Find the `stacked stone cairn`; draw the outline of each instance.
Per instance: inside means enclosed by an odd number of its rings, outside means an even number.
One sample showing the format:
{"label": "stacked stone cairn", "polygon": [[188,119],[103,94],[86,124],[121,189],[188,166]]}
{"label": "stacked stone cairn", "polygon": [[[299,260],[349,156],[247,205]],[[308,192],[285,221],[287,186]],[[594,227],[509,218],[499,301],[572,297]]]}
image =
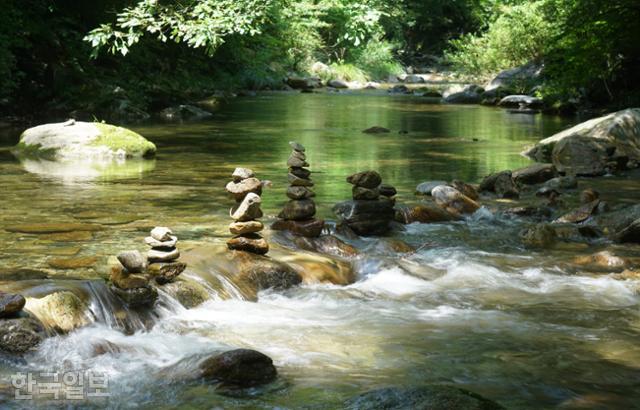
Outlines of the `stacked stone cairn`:
{"label": "stacked stone cairn", "polygon": [[382,178],[378,172],[370,170],[357,173],[347,177],[347,182],[353,185],[352,192],[352,200],[339,203],[334,207],[334,212],[345,226],[350,228],[359,235],[365,236],[386,234],[390,229],[390,225],[395,213],[394,209],[396,189],[390,185],[382,184]]}
{"label": "stacked stone cairn", "polygon": [[318,237],[322,232],[324,225],[324,221],[319,219],[314,218],[316,211],[315,203],[312,198],[316,195],[311,188],[314,184],[310,178],[311,171],[307,168],[309,165],[306,160],[305,147],[298,143],[293,141],[289,143],[293,151],[287,161],[287,165],[289,168],[288,178],[289,186],[286,194],[289,199],[278,216],[279,220],[272,225],[272,229],[279,230],[288,231],[296,235],[307,237]]}
{"label": "stacked stone cairn", "polygon": [[235,221],[229,225],[230,232],[235,236],[227,241],[228,248],[232,250],[244,251],[262,255],[266,254],[269,250],[269,246],[266,240],[258,233],[264,229],[263,223],[257,220],[263,216],[261,208],[261,196],[263,184],[259,179],[255,178],[253,170],[245,168],[236,168],[232,175],[233,180],[226,185],[226,190],[234,197],[236,204],[230,211],[230,217]]}
{"label": "stacked stone cairn", "polygon": [[181,256],[176,246],[178,241],[177,237],[172,235],[172,231],[166,227],[155,227],[145,239],[145,243],[151,247],[146,256],[137,250],[125,251],[118,254],[117,258],[121,265],[113,268],[111,272],[112,291],[129,306],[132,307],[152,305],[158,297],[157,291],[150,283],[152,279],[159,285],[170,283],[186,269],[186,264],[176,261]]}

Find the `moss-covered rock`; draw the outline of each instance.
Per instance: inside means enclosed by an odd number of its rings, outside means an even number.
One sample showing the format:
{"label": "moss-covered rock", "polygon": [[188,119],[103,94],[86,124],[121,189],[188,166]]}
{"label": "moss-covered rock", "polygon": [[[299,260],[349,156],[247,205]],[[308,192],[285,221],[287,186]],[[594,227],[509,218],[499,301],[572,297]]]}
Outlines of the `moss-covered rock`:
{"label": "moss-covered rock", "polygon": [[37,157],[55,160],[92,160],[101,161],[115,159],[152,157],[155,153],[156,149],[155,145],[140,135],[128,129],[103,123],[78,122],[72,120],[62,123],[45,124],[28,129],[21,135],[20,141],[14,150],[19,157]]}

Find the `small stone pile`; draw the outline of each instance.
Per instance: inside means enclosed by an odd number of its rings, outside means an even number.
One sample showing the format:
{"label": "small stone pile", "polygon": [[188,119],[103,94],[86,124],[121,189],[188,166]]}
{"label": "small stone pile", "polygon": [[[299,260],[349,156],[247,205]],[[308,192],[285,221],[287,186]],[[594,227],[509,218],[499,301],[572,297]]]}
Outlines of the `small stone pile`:
{"label": "small stone pile", "polygon": [[125,251],[118,254],[117,258],[121,265],[113,268],[111,272],[112,291],[130,307],[144,306],[153,304],[158,296],[157,290],[149,283],[153,278],[157,284],[162,285],[171,282],[186,269],[186,264],[175,261],[181,256],[176,246],[178,238],[172,235],[172,231],[165,227],[155,227],[145,239],[145,243],[151,247],[146,257],[138,250]]}
{"label": "small stone pile", "polygon": [[334,211],[341,221],[359,235],[378,235],[386,233],[390,228],[390,223],[394,218],[394,209],[396,189],[390,185],[382,184],[382,179],[379,173],[375,171],[363,171],[347,177],[347,182],[353,185],[352,192],[352,200],[339,203],[334,207]]}
{"label": "small stone pile", "polygon": [[245,168],[236,168],[232,175],[233,180],[226,185],[226,190],[234,197],[236,204],[230,211],[230,217],[235,221],[229,225],[230,232],[235,236],[226,242],[229,249],[249,252],[262,255],[267,254],[269,247],[267,241],[258,233],[264,229],[264,225],[256,220],[263,216],[261,208],[261,200],[260,196],[262,192],[263,183],[255,177],[252,170]]}
{"label": "small stone pile", "polygon": [[287,161],[287,166],[289,167],[288,180],[290,185],[287,190],[287,195],[290,200],[286,203],[278,217],[281,218],[272,225],[272,229],[277,230],[286,230],[291,232],[296,235],[307,237],[319,237],[324,226],[324,221],[314,218],[316,211],[315,203],[311,198],[315,197],[315,192],[311,188],[314,184],[310,178],[311,171],[307,168],[309,165],[306,161],[305,147],[298,143],[293,141],[289,143],[293,151]]}

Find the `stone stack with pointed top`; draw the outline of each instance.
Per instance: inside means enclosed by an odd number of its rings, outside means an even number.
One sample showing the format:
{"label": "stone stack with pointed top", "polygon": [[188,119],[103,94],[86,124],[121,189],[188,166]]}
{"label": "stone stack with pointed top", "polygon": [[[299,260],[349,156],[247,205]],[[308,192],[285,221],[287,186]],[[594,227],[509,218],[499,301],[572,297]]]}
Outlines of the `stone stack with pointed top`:
{"label": "stone stack with pointed top", "polygon": [[261,200],[260,196],[262,192],[263,183],[255,177],[252,170],[245,168],[236,168],[232,175],[233,180],[226,185],[226,190],[232,195],[237,204],[230,210],[230,215],[234,222],[230,224],[229,229],[231,233],[236,235],[227,242],[228,249],[237,250],[263,255],[267,253],[269,249],[268,242],[258,233],[264,229],[264,225],[256,219],[260,219],[263,215],[261,208]]}
{"label": "stone stack with pointed top", "polygon": [[290,185],[287,190],[287,195],[290,199],[285,205],[279,216],[280,219],[272,225],[272,229],[289,231],[296,235],[308,237],[319,237],[324,226],[324,221],[314,218],[316,211],[316,207],[312,198],[316,195],[311,188],[314,184],[310,178],[311,172],[307,167],[309,166],[306,160],[305,148],[300,144],[293,141],[289,143],[292,149],[292,152],[287,162],[289,168],[288,181]]}
{"label": "stone stack with pointed top", "polygon": [[346,181],[353,185],[352,192],[352,200],[339,203],[334,207],[334,211],[343,224],[347,226],[360,235],[378,235],[386,233],[390,228],[390,223],[393,219],[395,213],[394,208],[396,189],[390,185],[382,184],[382,179],[379,173],[375,171],[364,171],[349,176]]}
{"label": "stone stack with pointed top", "polygon": [[146,271],[149,275],[153,277],[158,284],[162,285],[174,281],[186,268],[186,264],[178,261],[180,253],[177,247],[178,239],[168,227],[155,227],[145,239],[145,243],[152,248],[147,253],[147,259],[148,263]]}

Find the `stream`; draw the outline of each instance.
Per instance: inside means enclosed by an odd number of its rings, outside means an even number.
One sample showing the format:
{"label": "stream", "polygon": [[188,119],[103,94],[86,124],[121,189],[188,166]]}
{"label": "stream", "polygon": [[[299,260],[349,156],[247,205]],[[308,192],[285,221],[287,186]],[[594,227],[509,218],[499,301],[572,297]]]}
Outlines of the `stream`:
{"label": "stream", "polygon": [[[11,375],[20,372],[91,370],[108,375],[110,397],[80,403],[85,408],[140,408],[339,409],[344,401],[364,391],[388,386],[451,385],[473,391],[510,409],[585,408],[640,408],[640,279],[619,280],[614,271],[595,272],[573,263],[574,257],[608,250],[639,264],[638,246],[613,245],[602,240],[587,244],[566,243],[546,251],[525,250],[517,235],[530,222],[490,212],[492,202],[460,222],[397,226],[389,238],[341,238],[360,251],[356,257],[338,258],[353,271],[353,284],[309,283],[283,291],[262,291],[255,302],[218,273],[192,263],[184,275],[204,285],[211,299],[189,310],[163,292],[153,312],[129,312],[104,284],[108,265],[121,250],[146,248],[143,239],[154,226],[171,226],[184,253],[220,248],[228,238],[229,208],[233,202],[223,190],[235,166],[252,168],[260,179],[273,181],[262,195],[265,226],[272,222],[286,200],[288,141],[295,140],[305,145],[314,180],[318,215],[333,224],[332,205],[352,196],[345,177],[355,172],[373,168],[398,190],[397,203],[419,204],[414,188],[423,181],[460,179],[474,184],[491,172],[522,167],[532,163],[520,154],[524,147],[579,122],[575,119],[510,113],[493,107],[430,104],[425,98],[361,92],[334,94],[267,93],[228,101],[207,121],[177,123],[155,122],[129,125],[159,147],[155,160],[100,167],[69,167],[34,161],[18,162],[10,151],[22,130],[0,130],[0,184],[2,191],[0,222],[0,288],[35,299],[57,290],[70,290],[89,302],[91,325],[49,338],[21,362],[0,357],[0,408],[61,407],[47,396],[30,401],[12,400]],[[240,347],[255,349],[272,357],[280,375],[275,383],[239,393],[219,391],[214,385],[182,379],[190,358]],[[640,198],[636,176],[580,180],[580,188],[593,187],[612,203],[635,203]],[[11,232],[6,226],[40,223],[88,223],[99,226],[95,231],[63,234]],[[291,248],[267,235],[276,256],[312,260],[314,253]],[[375,125],[388,127],[391,133],[370,135],[361,131]],[[417,250],[403,253],[389,244],[399,239]],[[81,260],[75,268],[61,268],[56,259]]]}

